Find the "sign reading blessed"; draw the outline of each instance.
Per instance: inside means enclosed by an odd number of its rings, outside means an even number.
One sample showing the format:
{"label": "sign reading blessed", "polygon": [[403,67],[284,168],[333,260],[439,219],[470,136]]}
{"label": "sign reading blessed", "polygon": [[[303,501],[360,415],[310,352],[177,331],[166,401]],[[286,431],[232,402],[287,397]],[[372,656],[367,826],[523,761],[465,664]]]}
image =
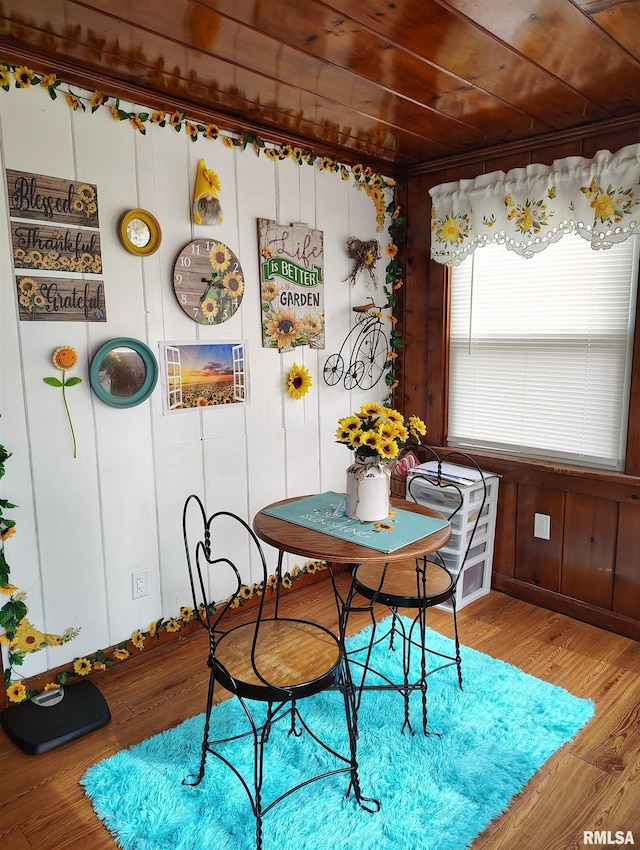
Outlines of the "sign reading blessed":
{"label": "sign reading blessed", "polygon": [[269,219],[258,219],[263,340],[263,347],[277,348],[281,353],[306,344],[317,349],[325,349],[323,257],[323,232],[312,229],[303,224],[280,225]]}
{"label": "sign reading blessed", "polygon": [[19,307],[19,317],[21,321],[73,321],[106,322],[106,311],[103,281],[40,277],[24,277],[16,276]]}
{"label": "sign reading blessed", "polygon": [[7,169],[6,173],[10,213],[10,218],[35,219],[40,221],[62,223],[95,228],[99,227],[97,190],[95,185],[73,180],[63,179]]}

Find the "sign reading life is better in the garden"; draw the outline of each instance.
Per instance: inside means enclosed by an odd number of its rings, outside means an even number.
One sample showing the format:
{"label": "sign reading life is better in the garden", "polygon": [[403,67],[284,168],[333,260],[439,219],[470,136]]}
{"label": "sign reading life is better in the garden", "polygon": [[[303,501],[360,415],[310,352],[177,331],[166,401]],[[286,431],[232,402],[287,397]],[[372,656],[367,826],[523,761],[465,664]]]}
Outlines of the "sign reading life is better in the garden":
{"label": "sign reading life is better in the garden", "polygon": [[93,184],[8,169],[6,174],[11,223],[14,268],[32,272],[27,276],[16,276],[20,320],[73,321],[107,321],[103,281],[61,277],[42,277],[43,272],[63,272],[76,275],[96,275],[102,272],[97,190]]}
{"label": "sign reading life is better in the garden", "polygon": [[325,344],[324,286],[323,271],[323,232],[312,229],[303,224],[280,225],[269,219],[258,219],[263,340],[263,347],[274,348],[282,352],[304,345],[324,350]]}

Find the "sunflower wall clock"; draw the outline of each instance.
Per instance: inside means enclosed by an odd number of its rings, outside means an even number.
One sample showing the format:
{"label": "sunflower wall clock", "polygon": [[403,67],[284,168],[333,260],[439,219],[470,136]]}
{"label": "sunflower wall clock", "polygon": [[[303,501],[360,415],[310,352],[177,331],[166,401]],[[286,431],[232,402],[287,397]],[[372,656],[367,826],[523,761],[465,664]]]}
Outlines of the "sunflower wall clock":
{"label": "sunflower wall clock", "polygon": [[231,318],[239,308],[244,292],[244,277],[240,263],[234,252],[223,243],[212,239],[196,239],[187,244],[180,253],[175,264],[173,276],[173,288],[179,305],[192,320],[201,324],[220,324]]}

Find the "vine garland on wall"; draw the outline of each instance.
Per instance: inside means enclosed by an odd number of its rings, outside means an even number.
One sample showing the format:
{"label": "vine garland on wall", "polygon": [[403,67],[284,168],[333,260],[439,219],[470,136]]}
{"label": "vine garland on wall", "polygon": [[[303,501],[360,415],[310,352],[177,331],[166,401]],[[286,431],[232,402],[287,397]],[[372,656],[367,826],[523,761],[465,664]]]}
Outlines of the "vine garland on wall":
{"label": "vine garland on wall", "polygon": [[172,128],[177,132],[183,131],[194,142],[200,137],[220,142],[227,148],[253,149],[259,156],[261,152],[271,161],[291,159],[301,165],[317,165],[320,170],[338,174],[344,180],[354,179],[356,188],[365,192],[374,204],[377,232],[384,230],[385,220],[389,219],[388,232],[392,241],[384,248],[388,259],[384,290],[387,300],[383,308],[391,311],[389,319],[392,325],[390,357],[386,365],[386,384],[391,394],[397,385],[395,378],[396,349],[401,347],[401,336],[396,327],[400,312],[394,292],[403,285],[402,270],[396,258],[403,219],[393,197],[388,201],[384,193],[389,190],[393,193],[397,182],[373,171],[370,167],[359,164],[349,166],[331,157],[317,155],[313,150],[290,144],[272,144],[257,136],[246,133],[235,134],[222,130],[215,124],[203,124],[188,118],[186,112],[180,110],[128,111],[121,108],[120,99],[95,91],[89,95],[77,93],[54,72],[38,74],[25,65],[15,65],[6,61],[0,61],[0,88],[8,92],[12,86],[23,91],[36,88],[45,89],[54,102],[60,93],[71,110],[94,113],[98,110],[108,110],[115,121],[129,124],[135,131],[145,135],[147,124]]}
{"label": "vine garland on wall", "polygon": [[[376,173],[369,167],[359,164],[349,166],[327,156],[319,156],[313,150],[290,144],[273,144],[255,135],[228,133],[212,123],[206,125],[191,120],[181,110],[129,111],[121,109],[120,100],[97,91],[89,95],[78,94],[54,72],[38,74],[26,66],[0,61],[0,88],[7,92],[13,87],[23,91],[39,87],[46,90],[54,102],[60,93],[71,110],[92,113],[107,108],[115,121],[129,124],[135,131],[145,135],[147,124],[182,131],[194,142],[200,137],[220,142],[227,148],[252,149],[272,161],[290,159],[301,165],[317,166],[320,170],[338,174],[343,181],[353,178],[357,189],[364,191],[374,204],[377,232],[381,232],[387,219],[390,242],[384,250],[388,259],[383,289],[386,299],[383,309],[390,310],[390,351],[386,365],[385,381],[389,394],[385,403],[390,404],[397,384],[396,371],[397,350],[401,347],[401,335],[397,327],[400,310],[395,292],[403,285],[402,270],[397,256],[404,220],[395,199],[387,200],[384,192],[394,193],[396,182]],[[10,701],[19,702],[34,695],[35,691],[27,689],[21,681],[12,682],[13,666],[21,664],[24,653],[12,652],[10,644],[21,621],[26,621],[26,594],[9,582],[9,566],[4,556],[4,544],[15,532],[15,521],[3,516],[3,510],[16,507],[6,500],[0,498],[0,591],[10,598],[0,609],[0,628],[4,629],[0,641],[9,647],[9,666],[5,672],[5,685]],[[55,680],[44,685],[45,690],[58,687],[71,679],[104,669],[129,657],[134,650],[142,651],[149,639],[159,638],[161,632],[178,632],[194,618],[193,608],[183,606],[178,616],[152,622],[146,630],[137,629],[129,638],[108,651],[100,649],[88,656],[76,659],[57,673]],[[302,567],[295,567],[283,576],[282,585],[287,589],[299,578],[327,568],[322,562],[309,561]],[[276,576],[270,576],[267,589],[260,585],[244,586],[237,604],[242,604],[275,588]],[[78,633],[71,629],[60,635],[46,635],[32,628],[34,641],[41,634],[42,640],[39,649],[71,640]],[[0,479],[4,474],[4,461],[11,455],[0,445]]]}

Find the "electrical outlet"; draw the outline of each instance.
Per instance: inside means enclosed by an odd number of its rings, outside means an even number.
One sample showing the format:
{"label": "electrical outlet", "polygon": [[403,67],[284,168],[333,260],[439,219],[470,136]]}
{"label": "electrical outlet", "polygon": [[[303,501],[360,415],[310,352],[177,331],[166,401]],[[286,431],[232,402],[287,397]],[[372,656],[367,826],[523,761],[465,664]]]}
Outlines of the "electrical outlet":
{"label": "electrical outlet", "polygon": [[535,513],[534,520],[534,537],[549,540],[550,538],[550,516],[545,514]]}
{"label": "electrical outlet", "polygon": [[148,595],[148,570],[140,570],[132,572],[132,594],[134,600]]}

